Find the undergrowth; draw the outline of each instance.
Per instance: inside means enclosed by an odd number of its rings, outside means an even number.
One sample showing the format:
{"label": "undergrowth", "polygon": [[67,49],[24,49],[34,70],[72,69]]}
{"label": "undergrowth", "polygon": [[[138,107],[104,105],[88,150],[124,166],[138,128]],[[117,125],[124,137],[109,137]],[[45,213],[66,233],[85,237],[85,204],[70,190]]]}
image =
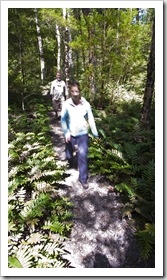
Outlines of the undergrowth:
{"label": "undergrowth", "polygon": [[[66,166],[60,165],[56,162],[52,146],[49,128],[49,121],[47,114],[50,109],[50,104],[46,98],[39,95],[28,103],[25,111],[19,111],[17,107],[9,106],[9,160],[8,164],[9,168],[9,193],[8,200],[9,210],[8,214],[9,218],[9,267],[37,267],[41,268],[58,267],[69,267],[70,263],[64,259],[63,240],[68,237],[72,226],[71,217],[72,217],[71,210],[72,205],[67,198],[59,197],[57,190],[57,182],[63,179]],[[140,103],[131,101],[119,103],[115,108],[110,106],[103,111],[94,109],[94,113],[96,117],[96,122],[101,139],[95,140],[90,134],[89,155],[89,168],[92,175],[102,174],[115,186],[115,191],[120,193],[125,205],[128,210],[137,230],[135,234],[138,242],[142,258],[147,261],[154,253],[155,241],[155,167],[154,156],[155,152],[154,147],[154,122],[153,118],[151,129],[145,131],[140,128],[139,117],[141,108]]]}
{"label": "undergrowth", "polygon": [[49,124],[49,120],[47,116],[50,105],[44,97],[38,95],[26,104],[26,111],[19,111],[17,107],[9,106],[9,147],[8,151],[9,155],[8,165],[9,169],[8,208],[8,218],[9,224],[8,228],[9,252],[9,268],[44,268],[69,267],[69,262],[64,259],[63,240],[68,237],[72,226],[71,217],[72,217],[71,210],[72,204],[65,198],[58,196],[57,189],[57,182],[63,178],[64,174],[65,166],[59,166],[55,159],[50,136]]}
{"label": "undergrowth", "polygon": [[155,162],[154,157],[155,151],[154,147],[155,143],[154,134],[154,118],[152,119],[151,130],[141,130],[139,121],[141,108],[140,103],[133,101],[129,102],[120,102],[114,110],[114,113],[110,107],[102,111],[94,110],[94,114],[96,115],[96,121],[100,136],[100,140],[95,140],[90,136],[89,159],[89,167],[92,175],[99,174],[105,176],[115,187],[115,191],[119,192],[125,204],[125,210],[127,205],[129,215],[133,220],[137,229],[136,236],[139,246],[141,252],[141,256],[144,260],[148,260],[154,253],[155,241]]}

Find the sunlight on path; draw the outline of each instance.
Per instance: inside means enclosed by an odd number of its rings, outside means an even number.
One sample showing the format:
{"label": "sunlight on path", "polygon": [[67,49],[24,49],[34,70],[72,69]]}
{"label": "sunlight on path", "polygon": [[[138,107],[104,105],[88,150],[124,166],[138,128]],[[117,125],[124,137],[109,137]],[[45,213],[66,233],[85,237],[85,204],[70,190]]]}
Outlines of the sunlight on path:
{"label": "sunlight on path", "polygon": [[[122,213],[123,205],[118,194],[109,191],[109,187],[107,183],[103,182],[103,184],[99,183],[99,176],[89,177],[89,188],[85,190],[78,181],[78,170],[72,169],[67,169],[66,173],[66,177],[63,181],[59,182],[59,188],[58,192],[60,196],[68,197],[74,205],[73,210],[74,217],[72,220],[74,223],[69,239],[64,241],[64,248],[68,253],[64,257],[70,261],[71,267],[80,268],[93,268],[97,267],[102,268],[140,267],[139,255],[133,235],[135,228],[129,223],[132,222],[122,217]],[[60,121],[54,121],[52,112],[51,117],[51,129],[53,146],[58,164],[67,164],[65,157],[65,144],[63,134],[61,128]]]}

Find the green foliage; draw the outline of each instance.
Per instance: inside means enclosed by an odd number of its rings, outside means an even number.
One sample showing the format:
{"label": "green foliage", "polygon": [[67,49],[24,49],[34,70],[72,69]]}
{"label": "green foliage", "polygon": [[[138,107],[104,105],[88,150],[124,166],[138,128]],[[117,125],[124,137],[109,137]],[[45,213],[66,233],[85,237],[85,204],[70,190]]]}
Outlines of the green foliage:
{"label": "green foliage", "polygon": [[[154,206],[155,200],[154,179],[155,175],[154,150],[154,110],[150,111],[152,119],[151,130],[145,131],[140,129],[139,118],[145,84],[147,64],[151,35],[151,25],[154,9],[68,9],[68,20],[63,18],[62,9],[49,9],[43,8],[38,10],[39,22],[43,45],[43,56],[45,63],[45,84],[54,79],[57,60],[57,45],[55,28],[58,24],[61,37],[61,67],[64,72],[65,26],[69,28],[70,41],[67,46],[71,48],[74,65],[69,72],[69,76],[80,81],[83,95],[87,97],[95,106],[94,112],[97,118],[96,122],[100,136],[100,142],[90,138],[89,157],[89,167],[92,174],[103,174],[115,185],[115,189],[120,192],[127,203],[132,203],[132,208],[143,220],[143,224],[154,224]],[[11,237],[9,267],[62,267],[58,254],[54,259],[54,264],[51,259],[53,254],[48,255],[44,249],[48,240],[49,231],[65,236],[72,226],[69,222],[70,214],[68,201],[58,197],[56,190],[56,183],[64,177],[64,167],[57,165],[51,144],[47,112],[50,107],[47,98],[41,97],[40,63],[34,9],[24,9],[10,8],[8,12],[9,16],[8,20],[9,48],[8,56],[9,64],[8,70],[9,82],[9,208],[9,233]],[[36,230],[45,237],[44,243],[26,247],[23,241],[28,232],[32,234],[37,234]],[[150,252],[146,246],[146,256]],[[13,248],[19,244],[19,249]],[[46,253],[41,257],[42,251]],[[36,250],[37,258],[33,250]],[[48,245],[52,249],[52,244]]]}
{"label": "green foliage", "polygon": [[[28,108],[28,112],[18,113],[12,106],[9,110],[9,177],[8,214],[9,224],[8,228],[9,234],[9,267],[26,268],[31,267],[62,267],[70,265],[62,258],[63,250],[63,238],[66,238],[72,227],[70,220],[72,216],[70,209],[73,205],[65,198],[59,197],[57,191],[57,182],[63,179],[64,173],[66,167],[57,164],[51,142],[47,113],[50,105],[45,97],[38,96],[38,100],[34,98],[27,104]],[[56,240],[54,240],[54,233],[57,233]]]}
{"label": "green foliage", "polygon": [[[99,129],[100,140],[94,140],[90,135],[89,162],[89,167],[92,174],[100,174],[104,176],[115,186],[115,190],[120,193],[123,200],[126,206],[130,204],[130,211],[133,219],[135,219],[140,239],[139,246],[141,250],[141,255],[143,258],[150,257],[153,251],[154,245],[154,239],[149,240],[149,229],[154,226],[155,218],[155,165],[154,156],[155,152],[154,131],[153,120],[152,123],[152,129],[145,131],[140,129],[138,117],[140,116],[140,105],[133,101],[134,102],[117,101],[117,107],[115,113],[111,113],[113,108],[107,108],[104,112],[94,110],[97,119],[96,122]],[[143,231],[144,224],[148,224],[151,226]],[[144,242],[145,235],[147,236]]]}
{"label": "green foliage", "polygon": [[40,66],[38,58],[37,40],[34,13],[33,9],[23,9],[9,8],[8,27],[9,50],[8,55],[8,62],[9,68],[8,72],[9,78],[9,102],[17,102],[21,109],[23,102],[27,101],[27,98],[30,98],[30,94],[37,93],[39,92],[40,78]]}
{"label": "green foliage", "polygon": [[[16,247],[16,242],[9,248],[9,256],[8,261],[10,269],[11,268],[58,268],[67,267],[69,266],[69,262],[64,260],[62,257],[65,253],[63,249],[62,243],[63,239],[57,234],[58,235],[43,235],[39,233],[32,233],[25,238],[27,239],[22,239],[18,247]],[[11,253],[12,255],[11,257],[10,255]]]}
{"label": "green foliage", "polygon": [[16,257],[9,257],[8,260],[10,269],[11,268],[22,268],[23,267],[19,261]]}
{"label": "green foliage", "polygon": [[153,224],[146,223],[145,225],[145,229],[143,230],[138,231],[136,234],[137,240],[139,244],[139,247],[141,251],[141,255],[144,260],[147,260],[150,256],[150,255],[155,248],[154,249],[155,241],[155,225]]}

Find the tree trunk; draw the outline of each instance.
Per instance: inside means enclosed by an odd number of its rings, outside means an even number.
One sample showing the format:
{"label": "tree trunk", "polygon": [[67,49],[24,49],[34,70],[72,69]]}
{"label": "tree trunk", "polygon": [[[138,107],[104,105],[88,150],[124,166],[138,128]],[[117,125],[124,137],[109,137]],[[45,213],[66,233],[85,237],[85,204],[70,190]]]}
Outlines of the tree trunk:
{"label": "tree trunk", "polygon": [[40,26],[38,20],[38,12],[36,8],[34,9],[35,13],[35,19],[36,25],[37,35],[39,50],[40,57],[41,73],[41,77],[42,85],[44,81],[45,67],[44,57],[43,50],[42,39],[40,30]]}
{"label": "tree trunk", "polygon": [[61,43],[60,34],[59,27],[60,26],[56,25],[56,32],[57,44],[58,48],[57,61],[57,70],[59,71],[60,70],[60,66],[61,52]]}
{"label": "tree trunk", "polygon": [[154,90],[155,74],[155,19],[154,17],[153,22],[152,39],[149,60],[147,68],[147,78],[145,91],[144,95],[144,99],[141,116],[140,123],[141,121],[141,126],[146,129],[149,129],[150,125],[150,114],[152,99],[153,94]]}
{"label": "tree trunk", "polygon": [[[103,16],[103,19],[101,27],[102,28],[101,37],[101,69],[102,69],[101,73],[101,77],[103,76],[103,72],[105,67],[105,57],[106,41],[106,27],[107,23],[106,25],[105,14],[105,10],[104,8],[102,12]],[[99,107],[103,108],[104,102],[104,93],[105,95],[104,90],[105,82],[103,78],[101,80],[101,91],[100,93],[98,107],[101,108]],[[100,64],[99,67],[100,69]]]}
{"label": "tree trunk", "polygon": [[88,17],[88,14],[89,16],[92,12],[92,16],[93,18],[93,14],[92,9],[91,9],[85,8],[87,9],[82,9],[82,10],[87,27],[88,33],[89,51],[89,55],[88,59],[89,63],[89,74],[90,72],[89,79],[90,88],[91,98],[93,102],[95,100],[96,88],[95,74],[96,64],[95,46],[93,40],[95,36],[95,25],[93,25]]}
{"label": "tree trunk", "polygon": [[116,41],[118,45],[119,41],[118,43],[119,39],[119,34],[120,20],[120,10],[118,7],[118,13],[117,22],[117,26],[116,37]]}
{"label": "tree trunk", "polygon": [[[77,19],[80,25],[79,24],[80,28],[79,31],[82,37],[84,33],[81,20],[81,9],[77,9]],[[83,68],[84,72],[86,68],[86,62],[85,51],[83,47],[82,48],[82,54]]]}
{"label": "tree trunk", "polygon": [[[69,32],[67,26],[65,28],[64,45],[65,43],[65,64],[64,62],[65,68],[65,78],[67,86],[68,86],[69,78],[69,49],[68,45],[69,39]],[[66,22],[67,19],[67,15],[66,8],[63,8],[63,17]]]}
{"label": "tree trunk", "polygon": [[22,37],[20,34],[19,39],[19,62],[20,66],[21,78],[23,87],[22,88],[21,98],[22,108],[23,112],[25,109],[25,102],[24,104],[25,94],[26,88],[25,81],[25,77],[24,66],[23,57],[22,42]]}
{"label": "tree trunk", "polygon": [[23,67],[22,59],[21,55],[22,55],[20,51],[20,64],[22,77],[22,81],[23,87],[21,95],[22,97],[22,102],[21,100],[22,104],[22,109],[24,112],[25,108],[25,101],[24,103],[25,95],[25,89],[26,91],[25,86],[25,77]]}
{"label": "tree trunk", "polygon": [[[72,48],[68,46],[68,52],[69,68],[69,76],[72,77],[73,77],[73,70],[74,66],[73,61],[73,57]],[[72,37],[70,28],[68,28],[68,43],[71,43],[72,41]],[[68,23],[70,23],[70,18],[68,13],[67,16]]]}

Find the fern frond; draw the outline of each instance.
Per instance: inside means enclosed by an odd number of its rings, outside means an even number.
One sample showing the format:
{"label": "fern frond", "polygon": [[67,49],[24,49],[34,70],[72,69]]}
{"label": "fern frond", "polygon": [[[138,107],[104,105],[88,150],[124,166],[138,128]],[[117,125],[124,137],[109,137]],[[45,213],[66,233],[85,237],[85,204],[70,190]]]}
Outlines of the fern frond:
{"label": "fern frond", "polygon": [[33,219],[31,219],[26,222],[26,223],[29,227],[30,228],[30,232],[34,232],[35,230],[35,226],[38,225],[39,219],[35,218]]}
{"label": "fern frond", "polygon": [[125,150],[127,157],[132,163],[134,165],[139,163],[139,156],[137,152],[136,146],[131,144],[132,143],[125,143]]}
{"label": "fern frond", "polygon": [[8,231],[17,231],[16,225],[11,221],[8,223]]}
{"label": "fern frond", "polygon": [[39,243],[43,240],[43,236],[39,233],[33,233],[33,235],[32,233],[27,241],[28,244],[34,244]]}
{"label": "fern frond", "polygon": [[154,242],[155,232],[155,224],[146,223],[145,225],[145,229],[148,233],[153,239],[152,241]]}
{"label": "fern frond", "polygon": [[71,212],[67,210],[66,209],[63,213],[63,219],[65,220],[71,218],[73,216],[72,212]]}
{"label": "fern frond", "polygon": [[10,193],[16,189],[16,188],[24,185],[29,182],[29,179],[25,176],[27,175],[23,175],[16,177],[11,181],[10,180],[8,185],[9,193]]}
{"label": "fern frond", "polygon": [[15,176],[19,170],[19,166],[16,166],[12,167],[10,171],[8,173],[8,177],[10,180],[10,178]]}
{"label": "fern frond", "polygon": [[143,172],[143,176],[146,182],[147,186],[151,188],[154,187],[155,181],[155,164],[154,160],[150,160],[152,161],[149,161],[147,165],[146,165],[144,170]]}
{"label": "fern frond", "polygon": [[18,161],[19,157],[19,156],[18,152],[11,150],[9,150],[8,159],[9,162],[13,160],[14,160]]}
{"label": "fern frond", "polygon": [[43,250],[47,252],[47,254],[51,255],[55,254],[53,255],[58,256],[60,253],[63,254],[65,253],[63,249],[60,248],[60,244],[57,242],[48,242],[43,249]]}
{"label": "fern frond", "polygon": [[21,186],[21,189],[17,191],[17,192],[16,196],[19,202],[24,202],[25,201],[26,191],[23,186],[22,188]]}
{"label": "fern frond", "polygon": [[32,262],[32,249],[28,246],[23,245],[25,244],[21,244],[18,251],[17,250],[16,257],[17,259],[20,263],[22,268],[30,268],[32,265],[31,260]]}
{"label": "fern frond", "polygon": [[116,155],[117,157],[124,161],[124,158],[122,152],[118,151],[120,150],[113,149],[111,150],[112,154]]}
{"label": "fern frond", "polygon": [[55,260],[51,259],[47,258],[49,257],[42,256],[41,260],[40,258],[37,265],[37,268],[63,268],[65,265],[63,261],[60,261],[56,259]]}
{"label": "fern frond", "polygon": [[38,182],[34,182],[34,185],[38,192],[46,192],[50,190],[52,190],[52,186],[48,183],[47,183],[44,181],[39,182],[38,180]]}
{"label": "fern frond", "polygon": [[63,232],[65,228],[63,224],[57,221],[55,221],[52,225],[52,223],[49,225],[43,226],[43,229],[49,229],[54,232],[56,233],[63,234]]}
{"label": "fern frond", "polygon": [[28,216],[32,209],[34,204],[32,200],[27,201],[24,205],[24,208],[21,210],[20,215],[24,217],[25,218]]}
{"label": "fern frond", "polygon": [[19,260],[15,257],[9,256],[8,259],[8,267],[11,268],[22,268],[22,266]]}
{"label": "fern frond", "polygon": [[148,259],[150,256],[152,251],[153,251],[155,243],[155,225],[153,224],[147,224],[149,223],[145,224],[145,229],[137,232],[138,233],[135,233],[139,245],[139,249],[141,253],[141,257],[145,260],[149,260]]}
{"label": "fern frond", "polygon": [[116,185],[115,184],[115,189],[119,191],[119,192],[123,192],[123,191],[128,193],[128,195],[133,196],[134,196],[134,192],[133,188],[129,185],[125,183],[121,183]]}
{"label": "fern frond", "polygon": [[49,240],[60,243],[61,245],[63,243],[64,239],[65,239],[67,238],[63,236],[63,237],[59,234],[58,233],[54,233],[50,231],[48,236]]}

